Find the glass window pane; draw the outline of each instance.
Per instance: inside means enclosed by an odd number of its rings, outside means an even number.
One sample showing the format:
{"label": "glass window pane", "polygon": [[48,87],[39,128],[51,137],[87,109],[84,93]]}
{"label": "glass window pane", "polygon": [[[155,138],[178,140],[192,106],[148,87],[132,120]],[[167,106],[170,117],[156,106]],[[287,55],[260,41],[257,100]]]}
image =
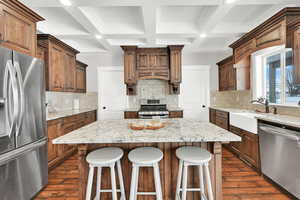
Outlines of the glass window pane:
{"label": "glass window pane", "polygon": [[266,99],[268,99],[270,103],[281,103],[280,95],[281,91],[281,76],[282,74],[280,66],[280,62],[281,56],[279,52],[278,54],[270,56],[266,58],[265,77],[266,91],[265,89],[266,95]]}
{"label": "glass window pane", "polygon": [[288,51],[287,53],[286,51],[286,57],[285,76],[286,81],[285,88],[285,103],[288,104],[297,104],[300,100],[300,80],[299,73],[296,73],[300,70],[295,69],[295,67],[293,64],[293,58],[292,51]]}

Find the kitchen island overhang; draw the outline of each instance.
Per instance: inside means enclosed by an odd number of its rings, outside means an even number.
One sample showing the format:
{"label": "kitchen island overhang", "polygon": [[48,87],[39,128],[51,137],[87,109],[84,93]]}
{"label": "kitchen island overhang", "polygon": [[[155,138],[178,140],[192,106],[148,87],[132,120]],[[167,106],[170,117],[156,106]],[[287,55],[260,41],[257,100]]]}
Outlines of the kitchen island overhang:
{"label": "kitchen island overhang", "polygon": [[[138,120],[105,120],[96,122],[58,138],[53,141],[54,144],[76,144],[78,148],[79,170],[79,189],[80,199],[85,199],[85,192],[89,167],[85,159],[86,155],[91,151],[101,147],[116,146],[122,148],[125,153],[122,159],[122,167],[125,185],[126,194],[129,194],[131,175],[131,164],[127,157],[129,151],[137,147],[146,146],[153,146],[161,149],[164,154],[164,158],[160,163],[160,169],[161,173],[163,194],[164,200],[175,200],[175,195],[178,167],[179,162],[175,154],[176,149],[181,146],[189,145],[202,147],[208,150],[212,153],[212,159],[210,163],[210,168],[214,194],[216,200],[222,200],[222,143],[235,142],[241,141],[240,137],[211,123],[197,120],[185,119],[165,119],[166,127],[159,130],[147,130],[135,131],[130,129],[128,124]],[[139,191],[155,191],[152,171],[146,167],[140,170],[140,178]],[[189,187],[199,186],[198,170],[193,168],[189,170],[188,180],[189,178]],[[110,178],[109,171],[104,170],[102,177],[102,188],[110,188]],[[199,194],[196,192],[192,193],[188,192],[188,199],[199,199]],[[101,194],[101,199],[107,200],[111,200],[111,194]],[[155,197],[150,196],[146,199],[155,199]],[[139,199],[145,199],[142,195]]]}

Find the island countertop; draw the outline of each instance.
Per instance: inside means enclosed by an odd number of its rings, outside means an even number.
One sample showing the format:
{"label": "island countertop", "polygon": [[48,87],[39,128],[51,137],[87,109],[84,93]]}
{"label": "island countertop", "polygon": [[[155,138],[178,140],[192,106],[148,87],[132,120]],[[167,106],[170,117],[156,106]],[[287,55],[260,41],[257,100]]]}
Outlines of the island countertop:
{"label": "island countertop", "polygon": [[220,142],[241,141],[240,137],[234,134],[211,123],[198,120],[184,119],[167,119],[161,120],[167,124],[164,128],[157,130],[145,130],[135,131],[130,129],[128,124],[137,121],[148,121],[143,119],[133,120],[108,120],[98,121],[60,137],[56,138],[53,142],[55,144],[90,144],[119,143],[143,143],[145,142],[150,143],[173,142]]}

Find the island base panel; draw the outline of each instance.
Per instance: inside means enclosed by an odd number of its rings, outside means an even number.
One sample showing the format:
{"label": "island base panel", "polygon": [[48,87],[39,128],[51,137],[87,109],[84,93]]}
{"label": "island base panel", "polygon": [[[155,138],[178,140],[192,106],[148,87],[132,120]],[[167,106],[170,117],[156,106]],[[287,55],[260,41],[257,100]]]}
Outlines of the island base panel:
{"label": "island base panel", "polygon": [[[222,200],[222,181],[221,162],[222,158],[221,151],[221,143],[215,142],[208,143],[202,142],[204,143],[146,143],[124,144],[86,144],[78,145],[79,163],[79,172],[80,176],[79,185],[79,192],[80,196],[79,199],[84,200],[85,198],[85,193],[89,168],[84,157],[91,151],[103,147],[115,146],[124,149],[124,155],[122,159],[122,166],[125,189],[127,197],[125,198],[129,199],[132,166],[128,158],[128,152],[133,149],[138,147],[149,146],[160,148],[164,152],[164,157],[160,164],[160,169],[163,194],[163,200],[175,200],[175,195],[179,162],[176,156],[175,152],[178,147],[187,145],[198,146],[209,150],[213,155],[210,165],[210,170],[215,200]],[[151,192],[155,191],[153,169],[153,168],[140,168],[138,191],[147,192]],[[199,180],[198,169],[194,167],[190,167],[188,174],[188,187],[199,187]],[[109,168],[104,168],[102,172],[102,178],[101,189],[110,189],[111,185]],[[199,192],[187,192],[187,200],[199,200]],[[101,193],[101,200],[111,200],[112,198],[110,193]],[[138,200],[155,200],[156,196],[138,196]],[[96,174],[95,172],[92,199],[94,199],[96,187]]]}

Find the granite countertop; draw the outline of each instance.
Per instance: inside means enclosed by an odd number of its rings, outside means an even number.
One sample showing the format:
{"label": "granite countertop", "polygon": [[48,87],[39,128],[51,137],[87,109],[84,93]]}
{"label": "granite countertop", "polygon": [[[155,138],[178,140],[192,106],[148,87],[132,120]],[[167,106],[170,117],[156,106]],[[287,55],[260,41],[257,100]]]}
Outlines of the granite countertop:
{"label": "granite countertop", "polygon": [[211,107],[211,108],[228,112],[233,113],[247,112],[250,113],[254,114],[256,119],[277,123],[281,124],[298,128],[300,128],[300,117],[291,116],[287,115],[275,114],[277,115],[270,113],[262,113],[256,112],[252,110],[241,109],[231,108],[213,107]]}
{"label": "granite countertop", "polygon": [[167,119],[161,120],[167,123],[166,127],[159,130],[149,130],[135,131],[128,128],[128,124],[135,121],[140,121],[138,123],[150,121],[140,119],[138,120],[108,120],[98,121],[53,140],[53,144],[77,144],[100,143],[145,143],[168,142],[218,142],[241,141],[240,137],[211,123],[197,120],[181,119]]}
{"label": "granite countertop", "polygon": [[87,112],[95,110],[97,110],[97,108],[83,108],[85,109],[80,109],[64,111],[59,111],[51,113],[48,113],[46,117],[47,122],[48,121],[61,118],[70,116],[78,114]]}

